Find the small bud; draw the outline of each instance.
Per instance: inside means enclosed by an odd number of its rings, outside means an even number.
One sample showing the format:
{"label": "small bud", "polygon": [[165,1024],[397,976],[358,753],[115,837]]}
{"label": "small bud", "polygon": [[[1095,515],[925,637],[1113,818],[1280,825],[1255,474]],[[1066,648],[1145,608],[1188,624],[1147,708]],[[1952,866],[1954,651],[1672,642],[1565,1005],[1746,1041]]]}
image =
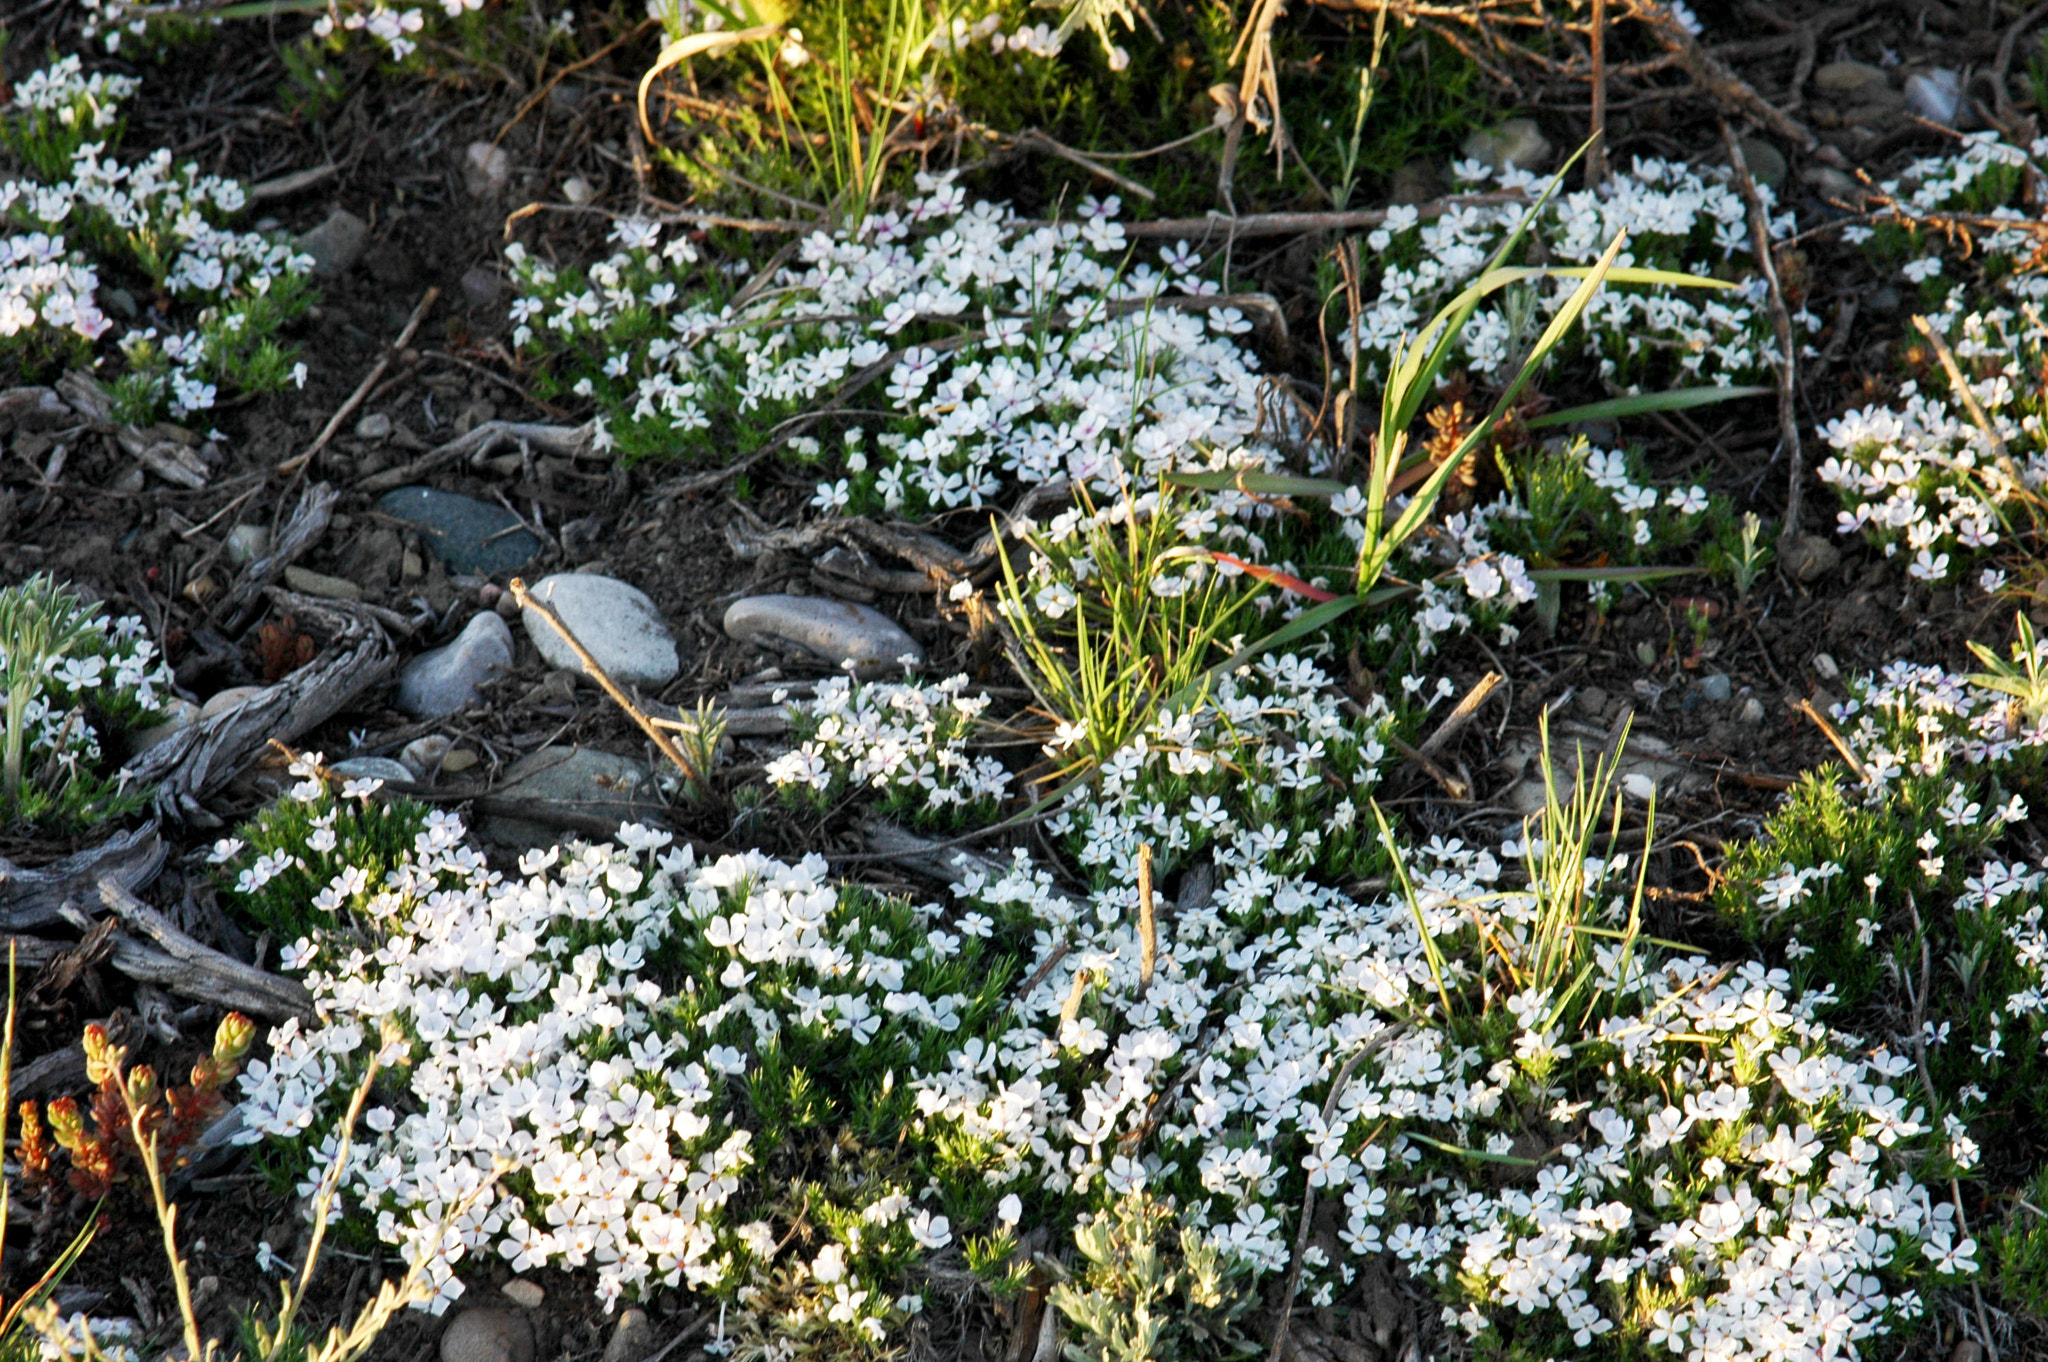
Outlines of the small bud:
{"label": "small bud", "polygon": [[131,1107],[137,1110],[144,1110],[153,1105],[159,1095],[156,1076],[152,1067],[147,1065],[137,1065],[127,1075],[127,1099]]}
{"label": "small bud", "polygon": [[53,1136],[60,1146],[75,1153],[82,1148],[84,1143],[83,1120],[75,1099],[67,1096],[51,1102],[47,1105],[46,1112]]}
{"label": "small bud", "polygon": [[96,1086],[118,1077],[124,1051],[112,1043],[104,1027],[96,1022],[84,1028],[82,1043],[86,1058],[88,1080]]}
{"label": "small bud", "polygon": [[248,1051],[255,1037],[256,1025],[250,1018],[238,1012],[231,1012],[222,1019],[217,1030],[213,1051],[213,1062],[225,1073],[231,1073]]}

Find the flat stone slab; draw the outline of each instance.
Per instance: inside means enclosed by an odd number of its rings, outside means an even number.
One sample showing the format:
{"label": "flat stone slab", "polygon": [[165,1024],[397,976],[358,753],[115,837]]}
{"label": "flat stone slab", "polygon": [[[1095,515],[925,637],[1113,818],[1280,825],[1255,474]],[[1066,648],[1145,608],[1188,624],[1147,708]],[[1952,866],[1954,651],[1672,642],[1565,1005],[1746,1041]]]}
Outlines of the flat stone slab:
{"label": "flat stone slab", "polygon": [[899,672],[906,657],[913,669],[924,664],[924,648],[895,622],[870,607],[825,598],[778,594],[744,598],[728,608],[722,623],[727,634],[736,640],[792,647],[838,670],[851,663],[856,675],[866,680]]}
{"label": "flat stone slab", "polygon": [[460,711],[481,700],[481,687],[497,676],[510,671],[514,664],[514,641],[509,626],[496,613],[485,611],[473,617],[454,641],[413,658],[403,669],[398,684],[396,701],[399,708],[416,718],[434,718]]}
{"label": "flat stone slab", "polygon": [[418,529],[427,548],[451,571],[489,576],[510,573],[524,567],[544,546],[513,511],[462,495],[420,486],[395,489],[379,499],[378,507],[384,514]]}
{"label": "flat stone slab", "polygon": [[[621,823],[656,819],[664,808],[650,771],[642,762],[593,748],[556,746],[538,750],[509,767],[493,796],[533,808],[539,816],[531,818],[502,814],[486,814],[481,830],[488,838],[508,845],[530,847],[553,845],[572,833],[598,839],[609,835]],[[548,812],[563,816],[550,822]]]}
{"label": "flat stone slab", "polygon": [[[595,574],[567,573],[548,576],[532,587],[532,596],[549,604],[568,629],[615,681],[650,689],[665,685],[680,669],[675,641],[654,602],[640,590],[618,579]],[[583,673],[582,661],[537,609],[527,608],[522,611],[523,627],[545,660],[553,667]]]}

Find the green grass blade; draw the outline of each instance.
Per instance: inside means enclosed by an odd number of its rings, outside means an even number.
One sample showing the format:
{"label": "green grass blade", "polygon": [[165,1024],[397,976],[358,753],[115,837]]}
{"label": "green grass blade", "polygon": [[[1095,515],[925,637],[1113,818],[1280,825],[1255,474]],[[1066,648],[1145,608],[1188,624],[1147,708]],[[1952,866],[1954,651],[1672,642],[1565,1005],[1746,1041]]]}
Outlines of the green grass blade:
{"label": "green grass blade", "polygon": [[1583,405],[1536,417],[1523,423],[1527,429],[1535,430],[1581,421],[1617,419],[1655,412],[1675,411],[1773,393],[1774,389],[1758,386],[1688,388],[1621,397]]}

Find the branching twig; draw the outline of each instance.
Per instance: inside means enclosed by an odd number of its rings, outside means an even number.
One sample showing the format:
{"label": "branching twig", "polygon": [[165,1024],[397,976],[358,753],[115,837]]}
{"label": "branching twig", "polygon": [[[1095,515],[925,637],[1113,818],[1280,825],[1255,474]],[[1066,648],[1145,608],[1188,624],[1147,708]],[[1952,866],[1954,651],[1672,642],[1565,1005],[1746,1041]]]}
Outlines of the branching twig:
{"label": "branching twig", "polygon": [[439,295],[439,287],[429,287],[414,310],[399,337],[374,366],[352,394],[334,414],[311,445],[302,453],[279,464],[275,471],[288,474],[298,472],[329,443],[344,422],[364,401],[389,368],[394,358],[404,351]]}
{"label": "branching twig", "polygon": [[1868,779],[1867,769],[1832,723],[1807,698],[1801,698],[1795,708],[1817,726],[1859,781],[1867,783]]}

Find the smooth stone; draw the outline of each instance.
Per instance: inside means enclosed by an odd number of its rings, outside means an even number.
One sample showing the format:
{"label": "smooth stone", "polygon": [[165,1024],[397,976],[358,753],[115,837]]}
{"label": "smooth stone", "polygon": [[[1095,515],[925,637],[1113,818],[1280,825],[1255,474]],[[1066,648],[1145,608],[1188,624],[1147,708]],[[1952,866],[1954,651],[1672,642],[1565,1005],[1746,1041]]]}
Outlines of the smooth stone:
{"label": "smooth stone", "polygon": [[1723,673],[1714,673],[1701,677],[1696,687],[1704,700],[1713,703],[1724,703],[1732,697],[1732,682],[1730,677]]}
{"label": "smooth stone", "polygon": [[1812,81],[1816,90],[1823,93],[1841,96],[1854,96],[1876,88],[1889,88],[1889,79],[1884,69],[1864,63],[1853,61],[1836,61],[1821,65],[1813,71]]}
{"label": "smooth stone", "polygon": [[1833,681],[1840,678],[1840,666],[1830,654],[1824,652],[1815,654],[1812,660],[1813,671],[1825,681]]}
{"label": "smooth stone", "polygon": [[643,1362],[654,1350],[656,1343],[656,1332],[645,1310],[635,1307],[630,1307],[621,1312],[617,1325],[603,1355],[602,1362]]}
{"label": "smooth stone", "polygon": [[323,222],[301,235],[297,242],[299,250],[313,259],[313,273],[329,279],[343,274],[361,258],[368,241],[369,227],[365,221],[344,209],[336,208]]}
{"label": "smooth stone", "polygon": [[[679,672],[679,660],[674,640],[653,600],[630,584],[598,574],[568,573],[546,576],[532,590],[533,598],[550,604],[562,622],[613,680],[648,688],[663,686]],[[522,610],[524,628],[549,666],[580,671],[583,663],[537,609]]]}
{"label": "smooth stone", "polygon": [[200,719],[202,707],[180,697],[172,696],[165,699],[164,719],[153,725],[137,730],[130,736],[129,745],[132,754],[138,754],[167,740]]}
{"label": "smooth stone", "polygon": [[396,698],[397,707],[416,718],[435,718],[462,710],[480,701],[482,686],[514,667],[514,641],[508,625],[494,613],[484,612],[473,616],[459,635],[449,643],[413,658],[404,668],[399,679]]}
{"label": "smooth stone", "polygon": [[568,179],[563,185],[563,198],[571,204],[580,206],[589,204],[595,198],[595,191],[588,181],[579,176]]}
{"label": "smooth stone", "polygon": [[481,198],[494,197],[502,192],[508,184],[512,168],[511,156],[505,149],[482,141],[475,141],[466,146],[462,168],[465,186],[472,196]]}
{"label": "smooth stone", "polygon": [[1743,724],[1753,726],[1761,724],[1766,716],[1765,707],[1757,697],[1752,696],[1747,698],[1739,710],[1738,717]]}
{"label": "smooth stone", "polygon": [[234,527],[225,537],[224,548],[225,555],[230,563],[237,566],[244,566],[264,556],[270,548],[270,533],[266,525],[242,524]]}
{"label": "smooth stone", "polygon": [[513,1278],[501,1287],[502,1294],[524,1309],[536,1309],[545,1301],[545,1291],[540,1285],[524,1278]]}
{"label": "smooth stone", "polygon": [[892,620],[872,608],[832,599],[779,594],[744,598],[730,606],[723,619],[724,632],[738,641],[777,642],[794,646],[837,669],[851,662],[856,675],[865,678],[891,673],[899,667],[899,658],[909,656],[912,669],[923,664],[923,647]]}
{"label": "smooth stone", "polygon": [[202,721],[239,708],[250,700],[266,693],[271,688],[264,686],[237,686],[223,689],[204,702],[198,717]]}
{"label": "smooth stone", "polygon": [[1829,201],[1840,200],[1852,203],[1860,201],[1864,187],[1852,176],[1831,166],[1813,166],[1802,171],[1801,181],[1818,196]]}
{"label": "smooth stone", "polygon": [[535,1351],[532,1328],[526,1319],[514,1310],[495,1306],[479,1306],[463,1311],[448,1326],[441,1336],[439,1350],[440,1362],[533,1362]]}
{"label": "smooth stone", "polygon": [[1835,545],[1821,536],[1796,533],[1781,538],[1778,547],[1782,566],[1797,581],[1810,584],[1819,580],[1835,570],[1841,562],[1841,552]]}
{"label": "smooth stone", "polygon": [[433,734],[415,739],[404,747],[399,754],[399,761],[411,771],[415,779],[428,783],[438,774],[452,746],[452,740],[443,735]]}
{"label": "smooth stone", "polygon": [[526,565],[542,548],[542,543],[512,511],[465,496],[415,485],[395,490],[379,498],[378,507],[387,516],[419,529],[426,546],[450,571],[490,576],[515,571]]}
{"label": "smooth stone", "polygon": [[459,282],[462,293],[472,308],[487,309],[497,306],[503,296],[503,286],[495,273],[481,267],[473,267],[463,274]]}
{"label": "smooth stone", "polygon": [[1906,80],[1903,92],[1906,107],[1915,114],[1948,127],[1958,127],[1963,97],[1962,81],[1959,73],[1951,69],[1937,68],[1912,74]]}
{"label": "smooth stone", "polygon": [[292,590],[305,595],[328,599],[355,601],[362,600],[363,590],[357,583],[341,578],[318,573],[296,566],[288,566],[284,574],[286,583]]}
{"label": "smooth stone", "polygon": [[392,433],[393,425],[391,417],[384,413],[371,413],[364,416],[355,424],[354,433],[358,439],[377,441],[388,439]]}
{"label": "smooth stone", "polygon": [[[493,794],[498,799],[557,810],[578,820],[608,827],[658,818],[663,806],[648,767],[631,758],[591,748],[559,746],[540,749],[511,766]],[[486,814],[482,829],[493,841],[531,847],[560,843],[566,831],[581,831],[546,819]]]}
{"label": "smooth stone", "polygon": [[1745,163],[1753,180],[1760,185],[1766,185],[1775,190],[1782,188],[1789,174],[1789,165],[1783,153],[1773,144],[1757,138],[1743,138],[1739,144]]}
{"label": "smooth stone", "polygon": [[1510,168],[1533,172],[1543,170],[1551,159],[1553,147],[1533,119],[1515,117],[1492,129],[1475,131],[1467,137],[1460,148],[1463,156],[1484,162],[1498,171]]}
{"label": "smooth stone", "polygon": [[372,779],[410,783],[415,779],[411,770],[398,761],[381,757],[357,757],[330,764],[328,769],[335,774],[354,779]]}

